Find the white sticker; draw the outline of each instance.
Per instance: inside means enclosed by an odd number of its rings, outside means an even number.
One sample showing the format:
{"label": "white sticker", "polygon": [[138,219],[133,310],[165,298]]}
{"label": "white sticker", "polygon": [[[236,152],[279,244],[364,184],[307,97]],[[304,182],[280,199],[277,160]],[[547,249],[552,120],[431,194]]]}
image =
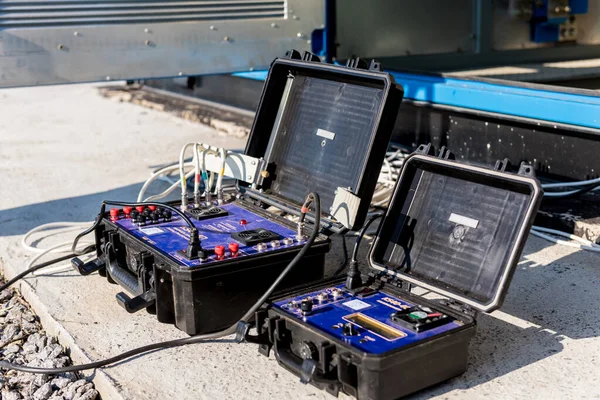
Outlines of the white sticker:
{"label": "white sticker", "polygon": [[350,308],[354,310],[359,310],[370,307],[371,306],[367,303],[356,299],[341,304],[343,305]]}
{"label": "white sticker", "polygon": [[318,129],[316,135],[319,136],[323,137],[330,140],[334,140],[335,136],[335,133],[322,129]]}
{"label": "white sticker", "polygon": [[474,219],[457,214],[453,213],[451,213],[449,220],[449,221],[472,228],[477,228],[479,221]]}
{"label": "white sticker", "polygon": [[147,235],[153,235],[165,232],[160,228],[154,227],[150,227],[152,228],[148,228],[144,229],[140,228],[140,231]]}

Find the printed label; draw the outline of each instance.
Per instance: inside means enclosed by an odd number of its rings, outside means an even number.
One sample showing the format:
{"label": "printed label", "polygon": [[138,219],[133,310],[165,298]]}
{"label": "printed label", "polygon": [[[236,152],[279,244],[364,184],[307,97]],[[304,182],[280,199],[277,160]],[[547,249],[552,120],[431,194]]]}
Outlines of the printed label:
{"label": "printed label", "polygon": [[474,219],[457,214],[453,213],[451,213],[449,220],[449,221],[462,225],[473,228],[477,228],[479,221]]}
{"label": "printed label", "polygon": [[165,232],[160,228],[156,227],[152,227],[150,228],[140,228],[140,231],[147,235],[153,235]]}
{"label": "printed label", "polygon": [[318,129],[316,135],[319,136],[323,137],[330,140],[334,140],[335,136],[335,133],[322,129]]}
{"label": "printed label", "polygon": [[371,306],[367,303],[356,299],[341,304],[343,305],[354,310],[359,310],[370,307]]}

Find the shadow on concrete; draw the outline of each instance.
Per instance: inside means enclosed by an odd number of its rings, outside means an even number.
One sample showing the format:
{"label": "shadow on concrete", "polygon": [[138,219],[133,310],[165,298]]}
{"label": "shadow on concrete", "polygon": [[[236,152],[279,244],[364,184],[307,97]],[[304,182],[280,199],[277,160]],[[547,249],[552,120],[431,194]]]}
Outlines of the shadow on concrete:
{"label": "shadow on concrete", "polygon": [[[68,197],[51,201],[35,203],[18,207],[0,210],[0,236],[21,235],[42,224],[59,221],[70,222],[82,222],[91,221],[98,215],[102,200],[135,201],[143,182],[130,185],[102,192],[79,196]],[[163,182],[155,182],[151,187],[147,195],[155,194],[169,186]],[[177,198],[177,190],[171,196],[164,200]]]}
{"label": "shadow on concrete", "polygon": [[[483,313],[478,315],[477,335],[471,341],[469,352],[469,365],[465,374],[434,387],[415,394],[409,398],[424,398],[447,393],[453,390],[462,390],[474,387],[559,353],[564,349],[562,342],[565,338],[576,339],[600,337],[600,307],[600,293],[597,289],[600,282],[597,266],[590,262],[590,253],[580,251],[545,264],[539,264],[528,259],[527,254],[520,264],[511,285],[509,293],[501,310],[512,323]],[[554,244],[544,242],[542,247],[535,248],[534,253]]]}

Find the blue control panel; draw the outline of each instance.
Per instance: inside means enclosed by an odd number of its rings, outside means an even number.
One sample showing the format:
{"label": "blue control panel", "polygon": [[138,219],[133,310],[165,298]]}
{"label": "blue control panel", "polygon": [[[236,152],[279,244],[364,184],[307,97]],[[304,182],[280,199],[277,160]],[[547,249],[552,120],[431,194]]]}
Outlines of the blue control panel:
{"label": "blue control panel", "polygon": [[[461,327],[462,323],[436,310],[417,306],[381,291],[373,291],[369,294],[352,294],[343,284],[310,293],[276,302],[274,306],[293,317],[304,321],[310,325],[364,352],[374,354],[380,354],[416,343],[426,339]],[[423,323],[431,321],[426,315],[444,317],[443,323],[425,331],[419,332],[412,329],[410,323],[403,325],[394,321],[393,314],[408,313],[414,309],[415,321],[420,317]],[[303,301],[312,303],[311,312],[302,311]]]}
{"label": "blue control panel", "polygon": [[[127,232],[153,247],[165,255],[169,256],[183,266],[192,267],[210,265],[234,258],[246,257],[250,255],[281,251],[292,248],[300,248],[306,240],[297,240],[295,231],[245,209],[233,203],[218,206],[227,211],[228,215],[201,220],[192,220],[198,230],[202,246],[210,254],[207,260],[190,260],[178,253],[187,247],[189,239],[189,227],[178,215],[174,214],[170,221],[153,223],[143,226],[139,226],[121,212],[118,218],[111,218],[111,221]],[[279,235],[279,239],[250,245],[245,245],[231,238],[231,233],[254,230],[255,229],[262,229],[271,231]],[[215,246],[224,246],[224,253],[218,257],[214,252]],[[229,248],[229,244],[236,243],[238,249],[233,255]]]}

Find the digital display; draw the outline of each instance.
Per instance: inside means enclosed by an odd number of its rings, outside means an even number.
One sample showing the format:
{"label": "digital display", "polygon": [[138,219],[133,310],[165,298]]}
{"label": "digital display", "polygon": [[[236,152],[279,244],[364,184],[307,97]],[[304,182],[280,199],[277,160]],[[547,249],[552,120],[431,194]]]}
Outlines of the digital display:
{"label": "digital display", "polygon": [[349,322],[353,323],[385,339],[390,341],[402,338],[407,336],[405,333],[390,326],[384,323],[369,317],[361,313],[356,313],[343,317],[343,318]]}

